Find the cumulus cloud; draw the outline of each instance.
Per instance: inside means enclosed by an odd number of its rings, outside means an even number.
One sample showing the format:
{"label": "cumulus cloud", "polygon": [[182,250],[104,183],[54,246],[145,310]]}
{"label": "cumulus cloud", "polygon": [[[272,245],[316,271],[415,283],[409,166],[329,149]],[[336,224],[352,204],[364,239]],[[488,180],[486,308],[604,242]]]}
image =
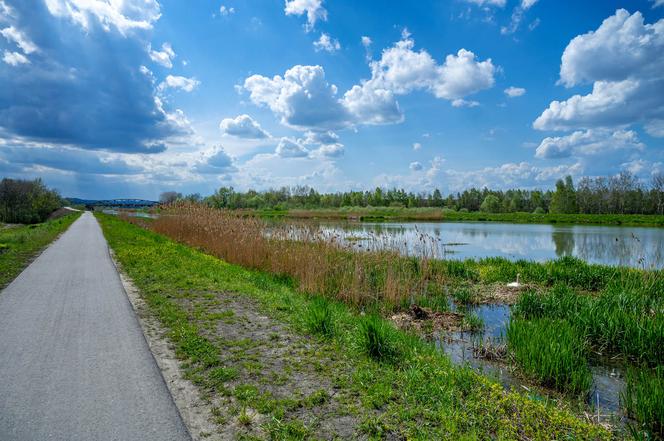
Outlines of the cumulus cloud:
{"label": "cumulus cloud", "polygon": [[204,158],[193,167],[195,171],[202,174],[216,174],[218,175],[231,173],[236,171],[233,159],[227,154],[222,146],[217,146],[203,157]]}
{"label": "cumulus cloud", "polygon": [[560,74],[560,84],[569,87],[592,83],[592,92],[585,95],[575,95],[564,101],[553,101],[533,123],[534,128],[541,130],[562,130],[627,125],[641,123],[649,127],[657,127],[664,118],[664,66],[664,18],[653,24],[645,24],[642,14],[638,11],[631,15],[626,10],[621,9],[603,21],[597,30],[575,37],[568,45],[563,53]]}
{"label": "cumulus cloud", "polygon": [[416,151],[420,150],[422,146],[421,143],[417,142],[414,142],[412,146],[413,150]]}
{"label": "cumulus cloud", "polygon": [[285,137],[280,139],[275,151],[276,155],[277,155],[283,158],[291,158],[306,157],[309,155],[309,151],[301,144],[301,141],[290,138]]}
{"label": "cumulus cloud", "polygon": [[171,46],[170,43],[162,43],[162,51],[154,50],[149,45],[148,52],[151,60],[169,69],[173,67],[172,61],[176,55]]}
{"label": "cumulus cloud", "polygon": [[569,135],[558,137],[548,137],[544,139],[536,149],[536,157],[541,158],[563,158],[573,156],[578,156],[605,155],[613,151],[622,150],[632,150],[640,151],[644,149],[645,145],[641,143],[636,132],[629,130],[620,130],[614,131],[603,129],[592,129],[585,131],[577,131]]}
{"label": "cumulus cloud", "polygon": [[286,15],[293,15],[300,16],[306,14],[307,18],[307,22],[305,29],[308,31],[312,30],[318,20],[327,21],[327,10],[322,6],[323,0],[286,0],[284,10]]}
{"label": "cumulus cloud", "polygon": [[507,96],[511,98],[523,96],[526,92],[526,89],[524,88],[511,86],[504,90],[504,92]]}
{"label": "cumulus cloud", "polygon": [[269,138],[270,136],[267,132],[263,130],[258,122],[257,122],[247,114],[243,114],[233,118],[226,118],[221,121],[219,126],[223,133],[229,135],[239,138],[252,139],[258,139]]}
{"label": "cumulus cloud", "polygon": [[664,0],[651,0],[653,3],[652,7],[653,9],[661,6],[664,6]]}
{"label": "cumulus cloud", "polygon": [[160,17],[160,4],[155,0],[143,0],[139,2],[124,1],[88,0],[83,1],[77,0],[45,0],[46,5],[51,15],[68,19],[81,26],[84,30],[88,31],[98,22],[104,30],[109,31],[114,28],[123,35],[134,30],[144,30],[151,29],[153,25]]}
{"label": "cumulus cloud", "polygon": [[419,162],[415,161],[410,163],[409,168],[412,171],[421,171],[423,168],[422,164]]}
{"label": "cumulus cloud", "polygon": [[470,108],[479,106],[480,105],[479,101],[459,99],[454,99],[452,102],[452,106],[457,108],[464,107],[468,107]]}
{"label": "cumulus cloud", "polygon": [[249,92],[252,102],[270,108],[285,125],[303,130],[331,130],[360,125],[392,124],[402,122],[404,117],[395,96],[409,93],[415,90],[426,90],[438,98],[450,100],[455,106],[476,106],[477,102],[463,99],[464,97],[493,86],[496,68],[490,59],[479,61],[472,52],[462,49],[455,54],[448,55],[443,64],[438,64],[425,50],[415,51],[413,41],[405,30],[402,39],[393,46],[383,51],[381,58],[370,62],[371,78],[353,86],[339,98],[337,87],[326,80],[324,69],[320,66],[295,66],[285,72],[284,76],[277,75],[271,78],[260,75],[253,75],[244,80],[243,89]]}
{"label": "cumulus cloud", "polygon": [[337,96],[337,87],[326,80],[324,69],[320,66],[306,66],[296,65],[286,71],[283,77],[278,75],[270,78],[259,75],[253,75],[245,79],[243,89],[249,92],[251,101],[258,105],[269,107],[280,118],[282,123],[291,127],[303,129],[331,129],[344,127],[349,124],[350,114],[347,108],[342,104]]}
{"label": "cumulus cloud", "polygon": [[177,89],[181,90],[185,92],[191,92],[199,86],[201,82],[193,78],[189,78],[181,76],[168,75],[162,83],[158,86],[159,90],[163,91],[167,89]]}
{"label": "cumulus cloud", "polygon": [[569,164],[562,164],[550,167],[539,167],[526,162],[508,163],[493,167],[486,167],[474,170],[466,170],[448,169],[445,173],[451,189],[455,191],[471,187],[478,187],[499,188],[503,189],[520,187],[521,188],[538,187],[545,183],[552,183],[556,180],[567,175],[578,176],[583,173],[584,167],[580,162]]}
{"label": "cumulus cloud", "polygon": [[369,48],[372,44],[372,40],[370,37],[366,36],[362,36],[361,38],[361,42],[362,44],[365,48]]}
{"label": "cumulus cloud", "polygon": [[324,51],[332,53],[338,51],[341,47],[339,42],[337,39],[331,38],[327,33],[322,33],[317,41],[314,42],[314,47],[316,51]]}
{"label": "cumulus cloud", "polygon": [[[154,85],[150,77],[141,73],[140,67],[148,60],[149,29],[159,16],[159,6],[155,1],[123,2],[50,0],[46,2],[27,2],[16,0],[3,3],[11,6],[12,14],[3,16],[7,26],[21,31],[22,50],[31,48],[24,43],[29,40],[36,48],[27,64],[18,52],[4,54],[3,61],[15,65],[21,64],[21,74],[17,75],[9,68],[0,66],[0,130],[4,136],[21,138],[30,141],[120,152],[162,152],[170,140],[186,135],[190,129],[182,126],[183,118],[169,110],[167,105],[156,98]],[[92,58],[87,54],[104,54]]]}

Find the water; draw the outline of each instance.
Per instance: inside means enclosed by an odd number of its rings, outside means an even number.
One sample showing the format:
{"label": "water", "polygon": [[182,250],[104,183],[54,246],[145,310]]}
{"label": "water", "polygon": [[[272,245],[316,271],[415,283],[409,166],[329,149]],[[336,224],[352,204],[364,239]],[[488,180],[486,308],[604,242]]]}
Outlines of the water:
{"label": "water", "polygon": [[591,263],[642,268],[664,269],[664,228],[592,226],[565,226],[526,224],[465,222],[409,222],[397,223],[329,222],[320,222],[320,227],[325,234],[338,235],[346,239],[349,246],[360,249],[391,248],[407,254],[420,254],[424,252],[437,258],[456,259],[479,258],[500,256],[512,260],[526,259],[540,262],[565,256],[574,256]]}
{"label": "water", "polygon": [[[485,325],[483,333],[474,335],[466,332],[459,332],[436,336],[436,345],[448,355],[455,364],[468,364],[475,369],[496,379],[505,387],[517,389],[523,389],[523,382],[513,374],[509,367],[501,363],[476,357],[473,348],[481,344],[503,344],[506,330],[510,316],[510,308],[506,305],[479,305],[468,307],[465,312],[474,313],[483,319]],[[600,414],[600,418],[609,417],[613,414],[620,413],[620,394],[624,388],[624,370],[621,366],[607,363],[603,360],[593,360],[590,367],[593,377],[593,385],[586,401]],[[452,303],[452,310],[457,309]]]}

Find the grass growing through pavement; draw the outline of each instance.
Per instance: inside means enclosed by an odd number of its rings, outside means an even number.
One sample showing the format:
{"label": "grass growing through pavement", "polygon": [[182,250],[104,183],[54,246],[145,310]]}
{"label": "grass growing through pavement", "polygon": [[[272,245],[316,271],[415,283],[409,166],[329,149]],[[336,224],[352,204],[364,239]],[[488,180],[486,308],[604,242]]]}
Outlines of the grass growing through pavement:
{"label": "grass growing through pavement", "polygon": [[628,415],[637,420],[642,427],[659,439],[664,439],[664,366],[660,365],[653,369],[630,369],[627,374],[626,381],[626,387],[621,399],[623,404],[627,411]]}
{"label": "grass growing through pavement", "polygon": [[[228,411],[233,418],[242,420],[251,427],[261,426],[265,439],[307,439],[317,436],[315,423],[307,422],[305,416],[335,402],[336,412],[348,416],[357,423],[358,436],[376,438],[437,439],[607,439],[611,435],[600,427],[584,422],[566,411],[517,393],[504,391],[502,387],[466,368],[453,366],[450,361],[431,346],[391,327],[378,316],[362,316],[349,306],[329,300],[334,331],[331,338],[310,340],[308,352],[313,357],[290,363],[296,366],[319,366],[325,378],[334,378],[334,393],[314,392],[300,399],[276,400],[264,391],[288,380],[281,375],[269,376],[259,366],[266,356],[266,352],[240,352],[236,366],[242,366],[233,380],[228,380],[227,360],[223,360],[229,350],[238,350],[239,342],[229,349],[220,350],[229,337],[217,333],[224,319],[215,317],[202,322],[195,319],[197,306],[222,304],[230,299],[257,302],[264,313],[288,326],[293,332],[310,333],[305,319],[315,300],[296,291],[289,282],[263,272],[232,265],[156,234],[108,216],[99,216],[105,235],[124,269],[139,288],[148,304],[168,329],[191,376],[206,393],[233,397],[235,412]],[[235,384],[251,367],[256,386]],[[225,324],[227,332],[236,330],[237,323]],[[248,419],[250,406],[258,412]],[[390,353],[389,363],[379,354]],[[262,424],[258,415],[270,415]],[[220,409],[220,422],[227,416]],[[211,376],[217,379],[215,387],[211,381]],[[250,340],[242,345],[255,346]],[[328,318],[316,321],[327,323]],[[329,369],[330,360],[336,360]]]}
{"label": "grass growing through pavement", "polygon": [[526,320],[512,319],[507,328],[507,336],[508,348],[518,364],[524,371],[544,385],[565,392],[575,394],[582,394],[588,392],[592,383],[592,377],[585,354],[586,350],[584,339],[578,334],[576,329],[563,320],[543,319]]}
{"label": "grass growing through pavement", "polygon": [[63,217],[39,224],[29,225],[0,225],[0,290],[6,286],[28,265],[32,258],[64,231],[79,217],[80,213],[74,213]]}

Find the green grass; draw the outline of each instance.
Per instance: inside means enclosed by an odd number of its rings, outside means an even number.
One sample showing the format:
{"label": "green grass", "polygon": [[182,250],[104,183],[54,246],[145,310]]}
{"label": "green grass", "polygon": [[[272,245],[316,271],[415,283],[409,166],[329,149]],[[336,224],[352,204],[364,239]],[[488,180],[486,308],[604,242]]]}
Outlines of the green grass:
{"label": "green grass", "polygon": [[473,333],[477,333],[481,332],[484,328],[484,322],[480,316],[473,312],[464,315],[462,324],[463,328]]}
{"label": "green grass", "polygon": [[558,285],[543,294],[538,294],[531,291],[523,293],[515,306],[514,314],[525,319],[550,318],[555,319],[564,319],[598,351],[612,355],[622,355],[637,362],[654,366],[664,364],[664,298],[660,286],[660,280],[649,284],[613,283],[596,296],[578,294],[564,285]]}
{"label": "green grass", "polygon": [[74,213],[61,218],[39,224],[12,226],[4,226],[0,223],[0,289],[7,285],[28,265],[32,258],[55,239],[59,234],[63,232],[79,217],[80,213]]}
{"label": "green grass", "polygon": [[311,300],[304,317],[304,321],[306,328],[310,333],[319,335],[325,338],[330,338],[334,335],[335,331],[334,313],[329,301],[325,298],[317,296]]}
{"label": "green grass", "polygon": [[350,218],[368,221],[424,220],[433,221],[465,221],[488,222],[524,223],[549,224],[574,224],[664,227],[664,216],[658,215],[585,214],[539,214],[519,212],[511,213],[500,213],[466,212],[435,208],[370,207],[343,207],[336,209],[309,209],[273,210],[259,210],[254,213],[264,217],[284,217],[334,219],[345,219]]}
{"label": "green grass", "polygon": [[[335,331],[329,339],[317,339],[311,350],[320,358],[321,367],[330,356],[346,367],[325,372],[335,381],[335,396],[354,397],[344,404],[344,411],[359,419],[358,429],[371,438],[388,437],[402,439],[588,439],[611,439],[610,433],[546,402],[536,401],[520,393],[506,391],[498,384],[464,367],[456,367],[431,345],[395,329],[377,315],[364,315],[341,303],[331,301]],[[269,274],[232,265],[115,218],[99,215],[103,230],[120,263],[139,289],[147,304],[167,329],[190,376],[201,388],[206,386],[210,372],[219,372],[219,382],[224,382],[227,374],[220,370],[222,354],[216,341],[224,336],[215,336],[202,328],[177,300],[187,292],[206,293],[196,297],[186,297],[189,302],[210,302],[216,299],[212,293],[230,293],[258,302],[263,313],[290,326],[293,331],[312,333],[302,326],[303,319],[318,301],[300,293],[289,283]],[[271,418],[264,428],[272,439],[308,439],[313,436],[308,427],[296,419],[289,418],[286,410],[314,405],[322,399],[317,393],[299,402],[277,402],[251,391],[251,399],[264,404],[263,409]],[[237,393],[244,398],[251,390],[243,388]],[[265,378],[260,381],[279,381]]]}
{"label": "green grass", "polygon": [[584,339],[577,333],[576,329],[563,320],[537,319],[529,321],[514,319],[509,323],[506,333],[509,351],[523,371],[543,385],[571,394],[582,394],[587,393],[592,383],[592,377],[586,357],[586,345]]}
{"label": "green grass", "polygon": [[650,434],[653,438],[664,439],[664,366],[660,365],[653,369],[632,369],[628,370],[626,378],[626,387],[621,397],[622,404],[626,408],[627,414],[638,422],[638,427],[635,428],[637,432],[643,430]]}

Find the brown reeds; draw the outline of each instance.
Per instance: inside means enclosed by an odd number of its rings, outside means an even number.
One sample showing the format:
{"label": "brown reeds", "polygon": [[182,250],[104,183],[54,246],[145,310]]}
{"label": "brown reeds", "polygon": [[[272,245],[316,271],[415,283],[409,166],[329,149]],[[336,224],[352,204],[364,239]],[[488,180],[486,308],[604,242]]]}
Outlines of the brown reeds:
{"label": "brown reeds", "polygon": [[[151,223],[151,229],[182,243],[199,248],[228,262],[255,269],[292,277],[298,284],[299,289],[305,292],[323,295],[356,305],[378,304],[384,307],[393,308],[408,304],[409,300],[424,295],[431,285],[442,283],[441,276],[431,271],[429,262],[434,246],[427,246],[427,239],[423,236],[418,256],[405,257],[376,241],[385,240],[380,238],[369,238],[361,244],[352,243],[335,233],[327,232],[309,224],[301,224],[269,222],[237,212],[216,209],[197,204],[180,203],[165,208],[159,217]],[[363,247],[366,251],[358,252],[358,247]]]}

